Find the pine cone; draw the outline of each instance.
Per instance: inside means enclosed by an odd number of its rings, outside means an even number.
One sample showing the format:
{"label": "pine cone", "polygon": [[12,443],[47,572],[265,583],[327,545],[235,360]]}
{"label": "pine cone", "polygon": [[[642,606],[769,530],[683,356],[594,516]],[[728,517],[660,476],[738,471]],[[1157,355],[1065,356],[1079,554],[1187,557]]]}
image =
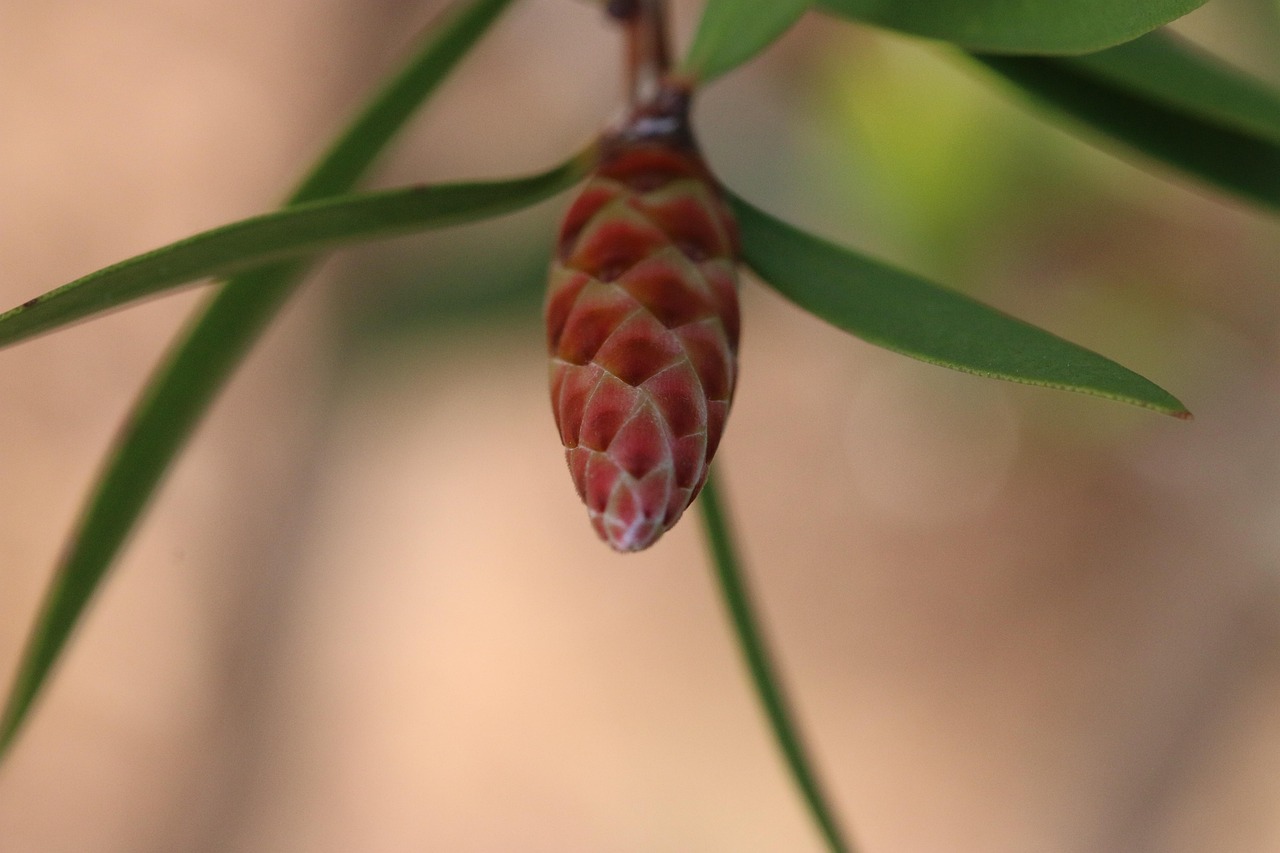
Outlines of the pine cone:
{"label": "pine cone", "polygon": [[623,135],[606,141],[601,163],[564,219],[551,271],[546,307],[552,403],[572,478],[596,531],[613,549],[624,552],[645,549],[675,524],[706,482],[709,464],[720,441],[736,381],[739,316],[736,275],[737,228],[692,140],[683,135]]}

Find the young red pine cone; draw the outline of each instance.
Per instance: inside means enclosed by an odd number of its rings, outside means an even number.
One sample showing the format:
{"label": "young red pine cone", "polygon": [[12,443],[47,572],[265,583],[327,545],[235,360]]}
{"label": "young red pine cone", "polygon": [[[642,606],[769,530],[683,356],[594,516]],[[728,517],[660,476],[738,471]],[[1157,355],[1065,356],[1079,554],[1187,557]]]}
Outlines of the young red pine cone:
{"label": "young red pine cone", "polygon": [[645,549],[675,524],[706,482],[709,464],[720,441],[736,380],[739,319],[736,275],[737,227],[684,127],[682,111],[672,122],[662,116],[649,126],[643,118],[604,142],[601,164],[565,217],[551,271],[546,307],[552,404],[572,478],[596,531],[613,549],[624,552]]}

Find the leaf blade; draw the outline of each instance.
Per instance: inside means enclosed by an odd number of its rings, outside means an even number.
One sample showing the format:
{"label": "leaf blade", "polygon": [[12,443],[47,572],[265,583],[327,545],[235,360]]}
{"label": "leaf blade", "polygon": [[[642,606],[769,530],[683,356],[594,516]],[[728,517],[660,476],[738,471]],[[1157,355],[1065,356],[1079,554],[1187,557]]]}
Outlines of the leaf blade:
{"label": "leaf blade", "polygon": [[730,193],[728,197],[742,232],[743,258],[765,282],[798,306],[868,342],[928,363],[992,378],[1095,395],[1185,418],[1188,410],[1177,399],[1147,379],[1102,356],[1000,312],[966,296],[882,264],[789,226]]}
{"label": "leaf blade", "polygon": [[856,853],[856,849],[841,827],[829,798],[820,782],[777,670],[755,607],[734,536],[719,494],[717,469],[712,470],[698,499],[698,506],[719,592],[754,689],[793,780],[830,853]]}
{"label": "leaf blade", "polygon": [[1206,0],[1145,0],[1141,2],[1117,3],[1112,0],[1058,0],[1039,3],[1020,0],[937,0],[906,2],[895,0],[820,0],[819,6],[830,13],[919,36],[947,41],[971,49],[997,53],[1068,54],[1096,51],[1136,38],[1201,6]]}
{"label": "leaf blade", "polygon": [[[299,282],[308,266],[294,261],[251,270],[226,283],[155,372],[130,415],[93,490],[66,554],[62,559],[23,653],[0,720],[0,757],[6,754],[83,612],[171,464],[232,372]],[[370,100],[293,193],[289,203],[295,204],[345,192],[354,184],[405,122],[508,5],[511,0],[475,0],[454,7],[430,29],[415,55]]]}
{"label": "leaf blade", "polygon": [[728,72],[751,59],[771,44],[791,27],[812,4],[812,0],[708,0],[702,15],[694,39],[679,71],[702,82],[707,82]]}
{"label": "leaf blade", "polygon": [[[1173,42],[1156,40],[1133,47],[1126,46],[1096,57],[1051,58],[980,55],[973,57],[1056,116],[1067,117],[1066,128],[1089,143],[1097,142],[1089,131],[1099,131],[1144,159],[1156,159],[1229,193],[1274,210],[1280,210],[1280,93]],[[1175,75],[1170,81],[1158,82],[1141,64],[1155,56],[1152,71],[1165,70]],[[1198,86],[1179,86],[1177,78],[1195,74],[1199,69],[1205,74]]]}
{"label": "leaf blade", "polygon": [[1280,143],[1280,91],[1198,47],[1191,42],[1164,30],[1150,33],[1132,41],[1107,50],[1069,58],[1071,65],[1124,88],[1216,124]]}
{"label": "leaf blade", "polygon": [[1066,123],[1067,130],[1093,144],[1097,142],[1090,131],[1098,131],[1118,142],[1142,160],[1157,159],[1235,196],[1275,209],[1280,209],[1280,145],[1191,116],[1091,77],[1067,63],[1036,58],[981,57],[981,61],[1054,113],[1074,120]]}
{"label": "leaf blade", "polygon": [[591,155],[589,150],[544,173],[511,180],[426,186],[326,199],[293,206],[207,231],[107,267],[50,291],[0,315],[0,348],[201,279],[233,274],[257,266],[344,246],[355,242],[383,238],[425,229],[446,227],[504,214],[538,202],[572,185],[584,174]]}

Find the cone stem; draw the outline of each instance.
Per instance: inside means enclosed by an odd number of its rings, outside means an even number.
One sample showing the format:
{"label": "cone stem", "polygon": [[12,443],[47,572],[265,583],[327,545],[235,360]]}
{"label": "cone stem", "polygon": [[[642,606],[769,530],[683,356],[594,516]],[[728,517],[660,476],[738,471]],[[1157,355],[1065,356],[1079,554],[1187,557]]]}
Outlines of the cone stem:
{"label": "cone stem", "polygon": [[661,83],[670,66],[670,58],[666,39],[665,0],[611,0],[608,6],[610,14],[625,26],[627,45],[627,87],[632,108],[650,104],[658,95]]}

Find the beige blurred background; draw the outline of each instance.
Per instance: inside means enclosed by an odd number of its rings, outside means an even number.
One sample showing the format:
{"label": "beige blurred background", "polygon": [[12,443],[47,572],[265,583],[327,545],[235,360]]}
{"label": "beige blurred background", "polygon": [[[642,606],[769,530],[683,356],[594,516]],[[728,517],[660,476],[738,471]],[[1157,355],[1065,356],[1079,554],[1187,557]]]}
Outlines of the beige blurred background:
{"label": "beige blurred background", "polygon": [[[1197,415],[1187,424],[1091,399],[989,382],[906,361],[846,337],[746,281],[742,382],[719,463],[763,615],[818,763],[843,816],[867,851],[1280,851],[1280,223],[1227,199],[1143,173],[1027,116],[975,71],[928,46],[811,16],[764,57],[705,92],[697,116],[709,160],[729,185],[782,216],[963,289],[1130,365],[1177,393]],[[330,262],[268,335],[202,428],[114,572],[0,777],[0,849],[6,853],[178,851],[762,851],[820,851],[744,680],[691,517],[648,553],[621,559],[594,539],[565,472],[546,401],[537,290],[560,200],[500,222],[347,252]],[[0,3],[0,291],[7,307],[106,263],[273,205],[440,4],[369,0],[115,0]],[[0,675],[6,680],[92,474],[148,371],[202,295],[188,292],[0,352]],[[516,5],[377,172],[379,185],[518,173],[555,163],[616,110],[618,39],[588,2],[528,0]],[[1181,28],[1277,83],[1275,3],[1217,0]],[[681,3],[676,24],[686,40],[699,4]]]}

